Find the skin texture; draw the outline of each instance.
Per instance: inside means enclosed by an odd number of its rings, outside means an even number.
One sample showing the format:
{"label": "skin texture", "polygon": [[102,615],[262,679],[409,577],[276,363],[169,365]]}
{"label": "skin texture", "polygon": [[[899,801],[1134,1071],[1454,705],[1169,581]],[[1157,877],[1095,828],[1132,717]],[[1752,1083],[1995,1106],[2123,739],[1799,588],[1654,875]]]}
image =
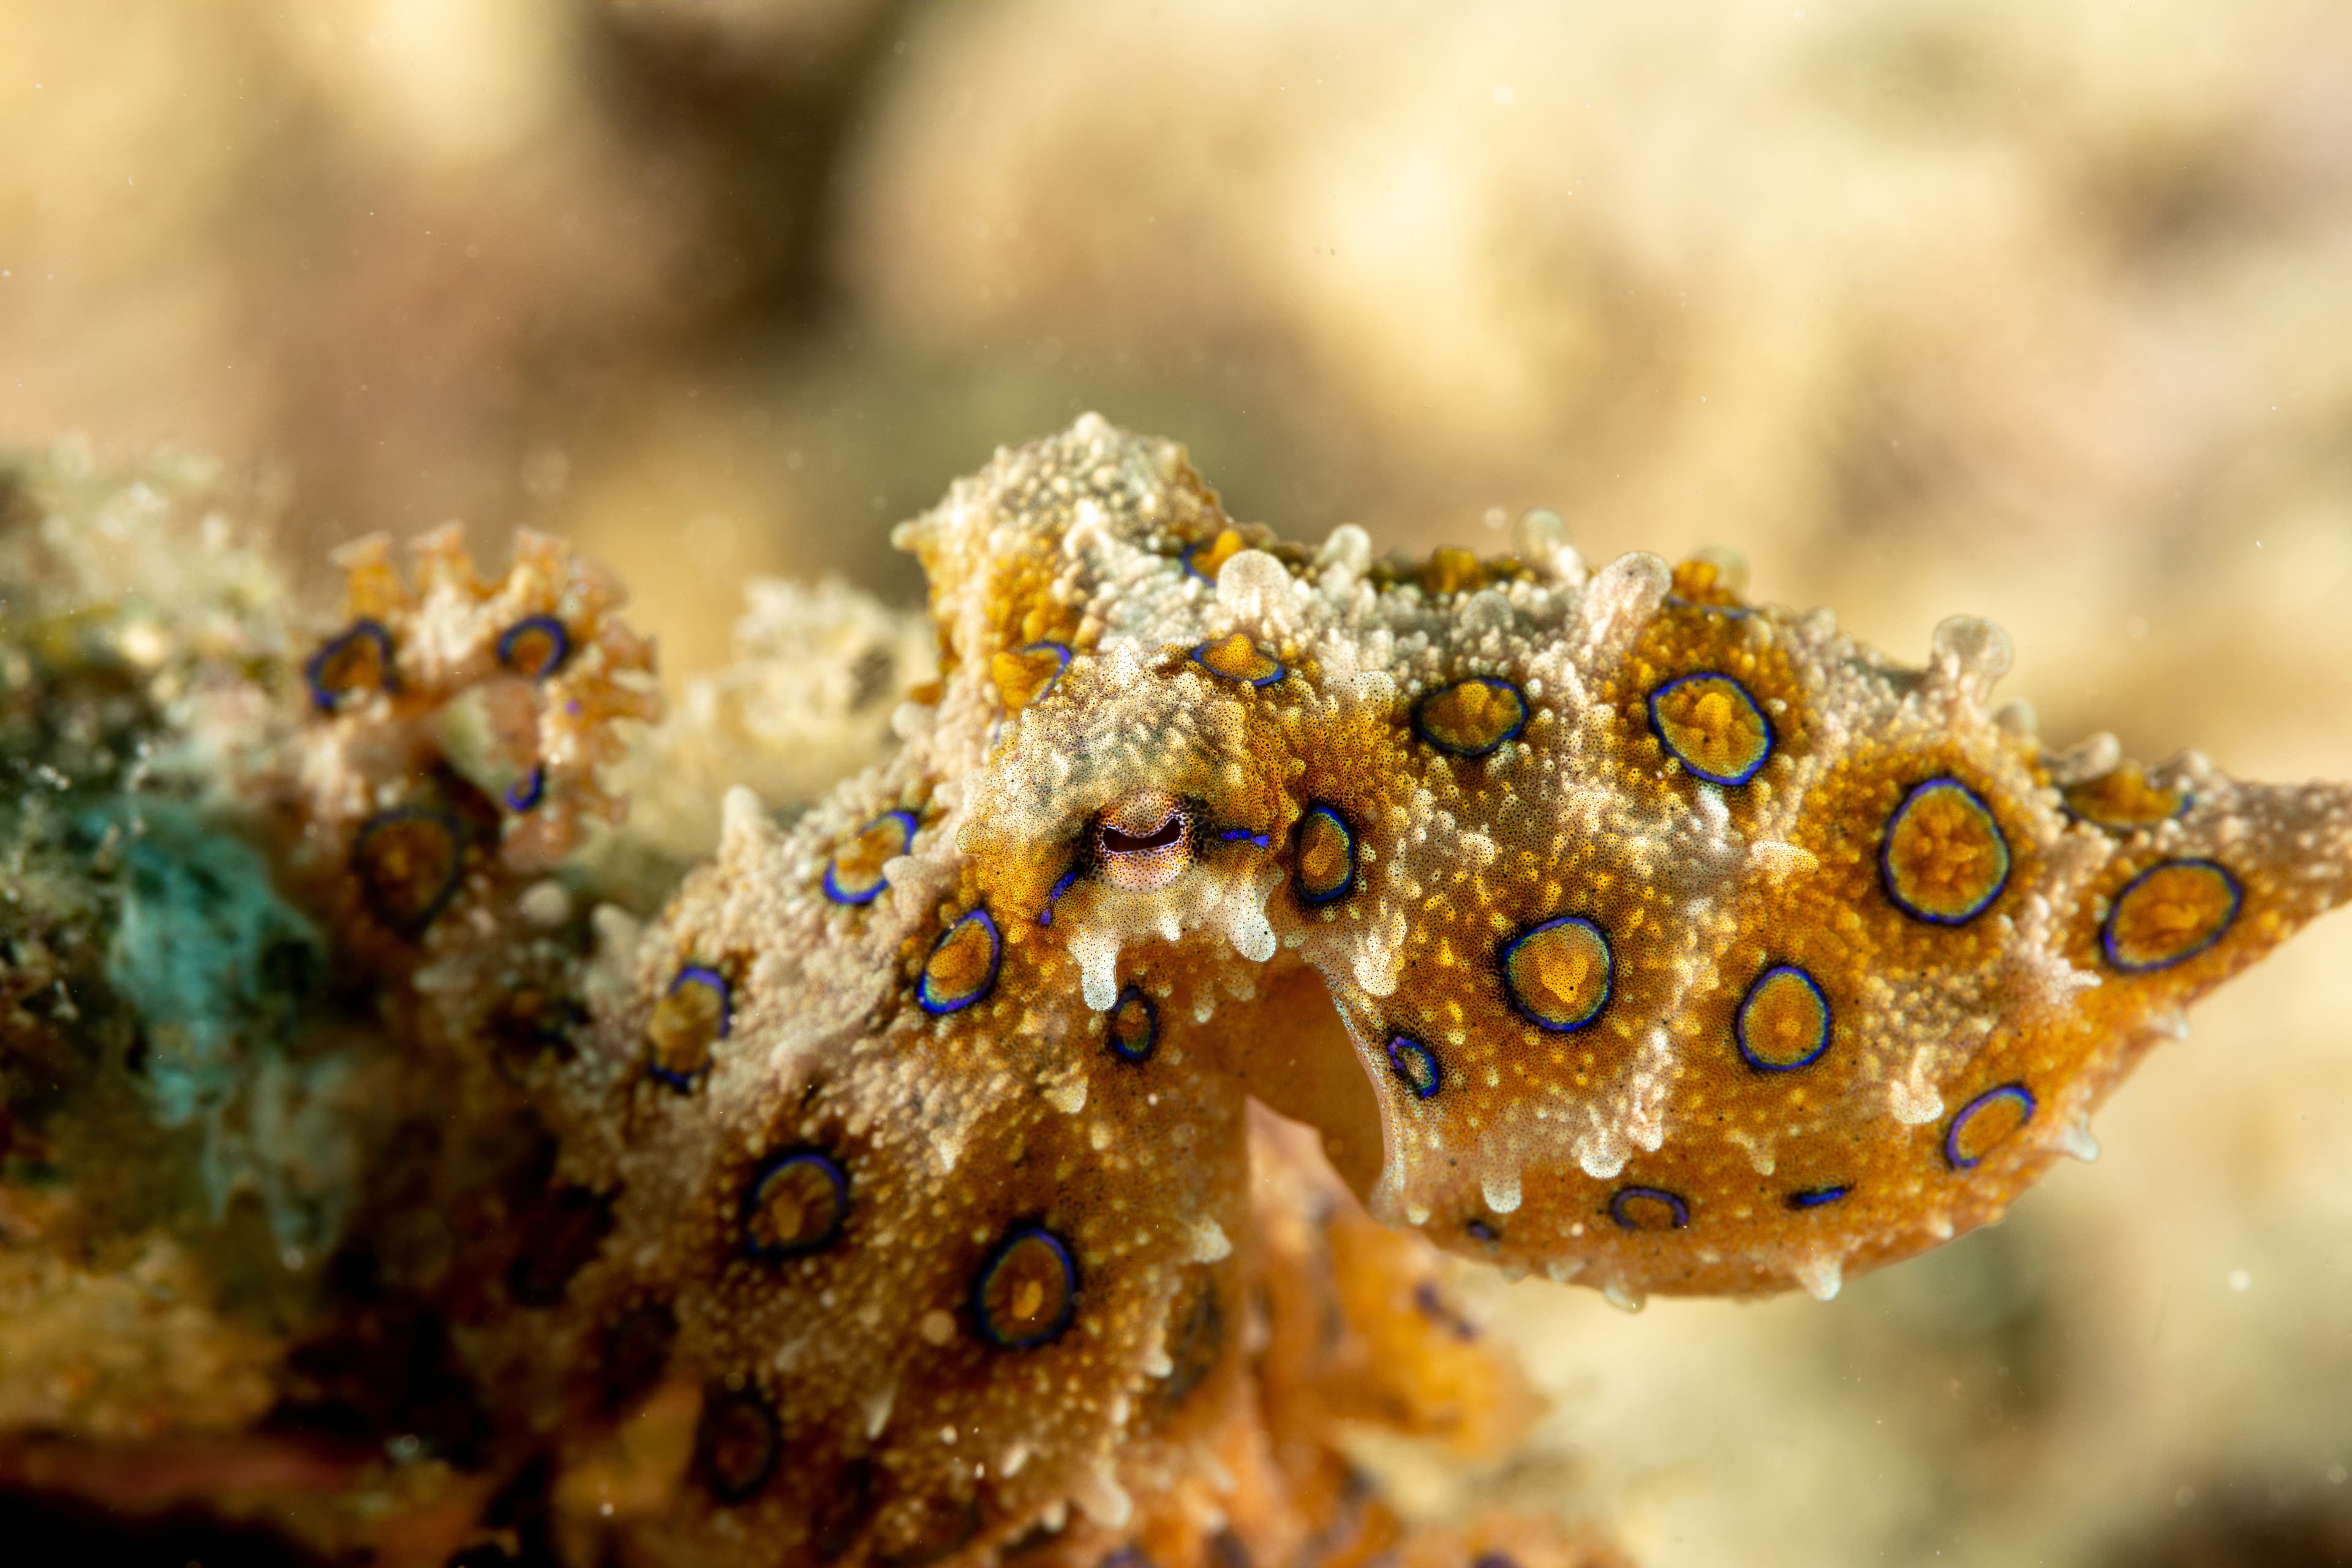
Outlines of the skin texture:
{"label": "skin texture", "polygon": [[[384,963],[418,985],[421,1034],[460,1041],[538,985],[577,1023],[523,1072],[556,1149],[552,1203],[465,1349],[512,1406],[593,1435],[664,1410],[673,1487],[624,1526],[631,1561],[912,1563],[1020,1554],[1085,1563],[1131,1544],[1160,1563],[1399,1549],[1415,1562],[1496,1549],[1530,1563],[1601,1560],[1549,1525],[1488,1521],[1473,1538],[1404,1535],[1337,1457],[1336,1425],[1367,1418],[1494,1448],[1523,1398],[1503,1363],[1428,1310],[1396,1310],[1435,1266],[1388,1226],[1468,1258],[1591,1286],[1629,1305],[1649,1293],[1815,1293],[1992,1220],[2060,1154],[2094,1155],[2089,1113],[2189,1002],[2344,897],[2352,870],[2352,791],[2237,784],[2193,755],[2143,772],[2101,740],[2058,756],[1987,700],[2009,648],[1985,622],[1945,622],[1924,669],[1895,666],[1808,616],[1744,603],[1717,563],[1628,556],[1596,573],[1536,526],[1510,559],[1377,563],[1355,529],[1306,550],[1232,522],[1179,449],[1092,419],[998,458],[898,536],[929,573],[941,673],[896,714],[901,750],[784,826],[737,791],[718,850],[646,928],[607,919],[594,960],[513,970],[523,877],[598,803],[592,769],[552,772],[556,816],[517,810],[445,893],[426,839],[401,849],[352,923],[384,927]],[[385,627],[394,679],[359,649],[354,699],[321,704],[296,794],[339,829],[320,864],[352,867],[393,776],[416,777],[461,687],[528,679],[485,655],[527,606],[482,591],[401,599],[367,557],[355,574],[355,616]],[[627,666],[635,645],[582,624],[567,635]],[[455,649],[437,685],[408,651],[435,638]]]}

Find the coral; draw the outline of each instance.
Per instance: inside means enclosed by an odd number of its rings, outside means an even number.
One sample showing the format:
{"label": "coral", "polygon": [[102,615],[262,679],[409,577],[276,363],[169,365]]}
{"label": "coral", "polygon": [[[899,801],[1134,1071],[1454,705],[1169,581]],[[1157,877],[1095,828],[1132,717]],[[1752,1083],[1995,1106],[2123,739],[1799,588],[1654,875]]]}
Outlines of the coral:
{"label": "coral", "polygon": [[[1378,561],[1352,527],[1310,551],[1233,521],[1177,447],[1087,419],[996,461],[899,533],[929,576],[939,667],[890,715],[898,748],[803,808],[791,768],[749,761],[795,724],[751,700],[790,671],[742,672],[668,736],[696,764],[629,763],[650,795],[754,773],[723,796],[716,856],[654,901],[612,820],[629,724],[656,718],[648,647],[615,620],[616,587],[557,545],[525,536],[504,579],[483,582],[448,532],[424,540],[412,588],[377,542],[351,552],[348,614],[309,646],[187,678],[214,699],[151,723],[215,766],[242,815],[168,811],[132,849],[134,901],[100,910],[113,1004],[179,1043],[134,1099],[162,1126],[277,1061],[372,1089],[253,1123],[268,1158],[246,1170],[272,1222],[333,1148],[349,1171],[303,1234],[341,1234],[335,1265],[289,1308],[274,1433],[305,1411],[428,1446],[310,1483],[345,1503],[280,1506],[324,1543],[515,1551],[649,1563],[1255,1562],[1607,1563],[1610,1547],[1534,1515],[1410,1524],[1348,1457],[1349,1431],[1376,1428],[1459,1458],[1507,1453],[1534,1411],[1514,1365],[1454,1299],[1453,1255],[1607,1293],[1814,1293],[1992,1220],[2061,1154],[2090,1157],[2089,1113],[2189,1003],[2343,897],[2352,878],[2352,789],[2238,784],[2194,755],[2143,770],[2104,740],[2050,752],[2021,708],[1988,709],[2008,647],[1985,622],[1945,622],[1921,670],[1893,665],[1811,616],[1748,603],[1724,558],[1585,564],[1539,514],[1508,557]],[[916,662],[890,625],[841,615],[807,638],[875,654],[805,709],[834,737]],[[170,951],[144,938],[137,898],[179,908],[202,872],[220,889]],[[316,999],[260,961],[311,929],[327,954]],[[653,861],[690,838],[691,809],[670,810]],[[62,873],[89,900],[101,872],[88,859]],[[215,1289],[223,1332],[250,1314]]]}

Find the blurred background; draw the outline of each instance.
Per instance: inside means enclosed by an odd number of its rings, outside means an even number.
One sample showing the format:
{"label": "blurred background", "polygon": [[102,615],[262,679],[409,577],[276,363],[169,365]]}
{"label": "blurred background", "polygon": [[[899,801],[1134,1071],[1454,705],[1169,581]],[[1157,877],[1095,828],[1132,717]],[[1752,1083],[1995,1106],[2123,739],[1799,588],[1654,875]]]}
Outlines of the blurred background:
{"label": "blurred background", "polygon": [[[1732,545],[1766,600],[1834,605],[1846,626],[1906,658],[1956,609],[2001,620],[2052,741],[2109,727],[2144,758],[2194,744],[2242,774],[2352,776],[2352,7],[2329,0],[1919,0],[1447,5],[1221,0],[84,0],[0,9],[0,441],[203,447],[261,476],[295,552],[459,518],[494,560],[518,523],[572,533],[625,574],[673,677],[718,665],[748,576],[837,577],[911,605],[920,583],[886,533],[990,454],[1089,409],[1186,442],[1234,514],[1309,540],[1351,521],[1386,545],[1487,544],[1527,506],[1559,510],[1587,556]],[[2335,921],[2212,1002],[2099,1121],[2105,1160],[2060,1171],[2004,1225],[1820,1304],[1657,1303],[1638,1318],[1540,1283],[1487,1291],[1556,1401],[1534,1448],[1496,1473],[1460,1476],[1373,1452],[1416,1509],[1498,1495],[1599,1517],[1654,1568],[1706,1564],[2352,1563],[2352,921]]]}

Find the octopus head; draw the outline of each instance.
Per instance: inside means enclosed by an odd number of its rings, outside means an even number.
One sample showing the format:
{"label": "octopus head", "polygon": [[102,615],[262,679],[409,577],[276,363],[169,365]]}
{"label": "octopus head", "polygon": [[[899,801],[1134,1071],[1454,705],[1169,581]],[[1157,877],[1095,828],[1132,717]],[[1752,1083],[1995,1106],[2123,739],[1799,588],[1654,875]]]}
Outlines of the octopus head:
{"label": "octopus head", "polygon": [[1291,816],[1279,739],[1250,693],[1200,669],[1181,649],[1150,653],[1124,643],[1070,659],[1049,692],[1013,716],[992,755],[972,779],[960,846],[989,906],[1005,919],[1060,931],[1079,961],[1087,1005],[1107,1010],[1118,994],[1117,961],[1121,949],[1143,941],[1180,944],[1220,939],[1244,960],[1262,963],[1276,951],[1265,904],[1283,879],[1270,852]]}

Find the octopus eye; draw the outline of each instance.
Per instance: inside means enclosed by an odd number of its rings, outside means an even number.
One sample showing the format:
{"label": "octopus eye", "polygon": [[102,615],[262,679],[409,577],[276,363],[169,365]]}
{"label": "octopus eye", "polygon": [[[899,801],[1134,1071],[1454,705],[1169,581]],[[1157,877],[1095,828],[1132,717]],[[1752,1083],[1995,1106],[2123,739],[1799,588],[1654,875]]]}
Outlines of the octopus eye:
{"label": "octopus eye", "polygon": [[1144,790],[1118,802],[1097,821],[1094,846],[1109,879],[1118,887],[1145,891],[1168,885],[1189,865],[1192,856],[1192,819],[1183,802],[1163,792]]}

